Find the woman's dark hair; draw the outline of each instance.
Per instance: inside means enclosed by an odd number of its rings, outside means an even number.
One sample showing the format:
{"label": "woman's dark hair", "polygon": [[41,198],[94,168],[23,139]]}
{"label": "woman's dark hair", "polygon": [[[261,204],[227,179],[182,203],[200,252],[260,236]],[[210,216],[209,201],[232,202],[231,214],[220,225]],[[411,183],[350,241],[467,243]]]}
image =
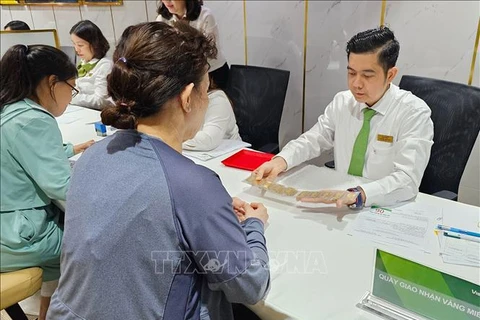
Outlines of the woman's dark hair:
{"label": "woman's dark hair", "polygon": [[89,43],[92,49],[94,58],[101,59],[104,57],[110,48],[109,44],[99,27],[89,20],[82,20],[75,24],[70,30],[70,34],[73,34]]}
{"label": "woman's dark hair", "polygon": [[386,26],[376,28],[364,31],[357,34],[348,41],[346,46],[347,58],[349,57],[350,53],[360,54],[365,53],[373,53],[378,52],[378,61],[386,74],[390,68],[394,67],[398,58],[400,47],[399,43],[395,37],[393,32]]}
{"label": "woman's dark hair", "polygon": [[[186,20],[191,21],[198,19],[199,15],[200,15],[203,3],[203,0],[185,0],[186,6]],[[157,13],[161,15],[163,18],[168,20],[172,18],[173,14],[169,12],[168,7],[164,6],[162,2],[160,2],[160,4],[157,10]]]}
{"label": "woman's dark hair", "polygon": [[102,123],[121,129],[132,129],[136,128],[137,119],[151,116],[161,111],[167,102],[180,94],[185,87],[191,83],[195,84],[194,90],[198,88],[203,76],[207,73],[209,67],[207,60],[216,58],[217,51],[214,40],[191,27],[183,23],[175,23],[173,27],[161,22],[148,22],[129,27],[124,32],[114,53],[113,58],[115,62],[111,72],[107,77],[108,93],[112,98],[116,105],[104,108],[101,113]]}
{"label": "woman's dark hair", "polygon": [[25,22],[18,20],[15,20],[11,21],[4,26],[4,30],[7,30],[5,29],[10,28],[10,30],[31,30],[29,26]]}
{"label": "woman's dark hair", "polygon": [[77,77],[77,70],[75,66],[67,55],[59,49],[46,45],[15,45],[7,50],[0,62],[0,109],[7,105],[19,101],[28,97],[36,97],[36,89],[42,79],[52,75],[56,76],[56,82],[65,81]]}

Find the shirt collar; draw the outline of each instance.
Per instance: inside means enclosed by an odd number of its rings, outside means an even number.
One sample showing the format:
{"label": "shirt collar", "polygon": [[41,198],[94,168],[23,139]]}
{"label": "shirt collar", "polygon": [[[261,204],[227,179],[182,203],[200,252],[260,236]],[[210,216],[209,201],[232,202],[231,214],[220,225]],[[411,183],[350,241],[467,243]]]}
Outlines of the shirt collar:
{"label": "shirt collar", "polygon": [[172,17],[171,20],[175,21],[179,21],[185,19],[187,15],[187,14],[186,10],[185,12],[181,18],[178,18],[177,15],[173,14],[172,13]]}
{"label": "shirt collar", "polygon": [[34,101],[28,98],[25,98],[24,100],[28,105],[34,109],[39,110],[48,114],[54,118],[55,118],[53,114],[52,114],[47,110],[43,107]]}
{"label": "shirt collar", "polygon": [[93,59],[88,62],[88,63],[86,62],[82,59],[80,63],[82,64],[80,65],[89,64],[93,64],[99,61],[99,59],[95,58],[93,58]]}
{"label": "shirt collar", "polygon": [[374,109],[376,112],[382,115],[385,115],[392,104],[390,103],[398,90],[398,87],[392,83],[391,83],[389,87],[384,94],[380,100],[376,102],[373,106],[369,107],[364,103],[360,103],[360,110],[363,111],[363,109],[368,108]]}

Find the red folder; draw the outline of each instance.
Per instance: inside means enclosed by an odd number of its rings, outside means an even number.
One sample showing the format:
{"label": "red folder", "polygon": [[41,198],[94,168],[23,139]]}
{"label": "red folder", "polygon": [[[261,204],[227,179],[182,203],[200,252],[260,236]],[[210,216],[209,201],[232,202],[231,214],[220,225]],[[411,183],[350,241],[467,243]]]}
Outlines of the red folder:
{"label": "red folder", "polygon": [[223,160],[222,163],[226,166],[247,170],[252,171],[259,167],[262,164],[272,159],[274,154],[260,152],[244,149],[243,149],[238,152]]}

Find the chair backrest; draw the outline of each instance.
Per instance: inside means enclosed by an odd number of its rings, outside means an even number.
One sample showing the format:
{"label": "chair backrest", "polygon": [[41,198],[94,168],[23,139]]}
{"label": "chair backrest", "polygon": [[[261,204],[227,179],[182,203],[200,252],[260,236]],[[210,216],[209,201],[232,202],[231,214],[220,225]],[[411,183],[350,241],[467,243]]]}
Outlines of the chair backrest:
{"label": "chair backrest", "polygon": [[60,46],[60,48],[70,59],[72,63],[76,65],[77,57],[75,50],[76,49],[72,46]]}
{"label": "chair backrest", "polygon": [[446,190],[457,193],[462,175],[480,130],[480,88],[463,84],[415,76],[404,75],[399,83],[400,88],[411,92],[425,101],[430,108],[432,113],[431,117],[434,124],[434,144],[432,148],[430,160],[424,174],[420,187],[420,191],[428,194],[432,194],[439,191]]}
{"label": "chair backrest", "polygon": [[251,143],[253,148],[257,149],[270,143],[278,144],[278,135],[290,73],[291,72],[283,70],[254,66],[232,65],[229,75],[226,91],[233,104],[233,107],[240,135],[245,142]]}

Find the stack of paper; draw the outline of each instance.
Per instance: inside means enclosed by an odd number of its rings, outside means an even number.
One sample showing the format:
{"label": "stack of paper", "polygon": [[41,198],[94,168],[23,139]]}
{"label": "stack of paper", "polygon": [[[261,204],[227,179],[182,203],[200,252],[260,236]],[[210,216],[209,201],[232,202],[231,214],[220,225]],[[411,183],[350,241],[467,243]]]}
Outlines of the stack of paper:
{"label": "stack of paper", "polygon": [[197,151],[183,150],[182,154],[190,158],[195,158],[200,160],[205,161],[221,156],[232,151],[239,150],[239,149],[251,146],[250,144],[239,140],[230,140],[224,139],[218,147],[212,150],[208,151]]}
{"label": "stack of paper", "polygon": [[384,244],[390,246],[395,246],[405,248],[414,249],[426,252],[433,252],[434,236],[433,231],[435,226],[442,217],[442,208],[412,202],[398,207],[388,208],[375,207],[375,205],[360,212],[353,224],[350,233],[354,236],[362,237],[374,242]]}
{"label": "stack of paper", "polygon": [[454,235],[447,233],[439,232],[438,238],[440,247],[440,254],[442,258],[445,263],[472,266],[480,268],[480,241],[480,237],[478,241],[467,239],[463,239]]}
{"label": "stack of paper", "polygon": [[436,231],[438,238],[440,255],[445,263],[472,266],[480,268],[480,210],[466,210],[459,215],[448,215],[443,218],[442,225],[437,226]]}

